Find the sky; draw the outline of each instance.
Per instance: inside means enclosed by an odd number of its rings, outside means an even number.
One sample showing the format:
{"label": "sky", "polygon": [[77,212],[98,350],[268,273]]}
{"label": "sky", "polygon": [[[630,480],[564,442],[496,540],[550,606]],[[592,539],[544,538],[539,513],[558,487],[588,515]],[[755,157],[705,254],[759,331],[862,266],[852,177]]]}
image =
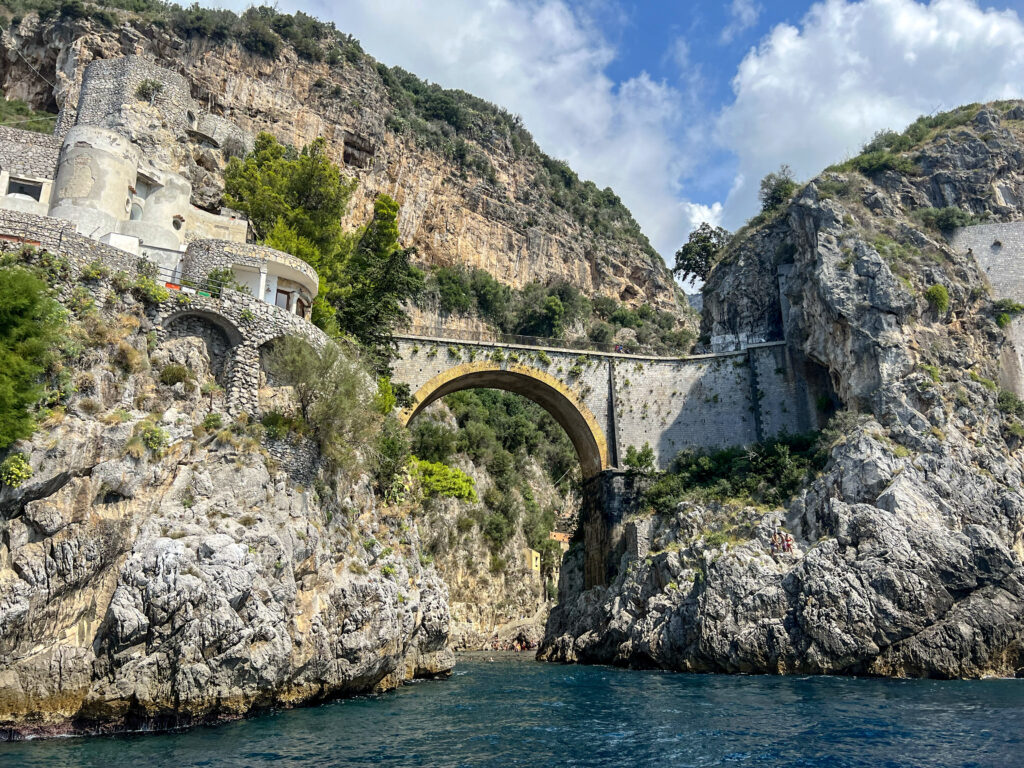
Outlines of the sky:
{"label": "sky", "polygon": [[[877,130],[902,128],[918,116],[972,102],[1024,96],[1024,0],[987,5],[970,0],[825,0],[818,2],[791,0],[646,0],[303,0],[280,0],[280,10],[303,10],[355,36],[373,57],[449,88],[462,88],[519,114],[545,153],[567,161],[583,177],[615,190],[668,263],[689,232],[704,220],[734,230],[758,210],[758,180],[787,163],[801,181],[811,178],[826,166],[855,154]],[[229,0],[222,4],[240,11],[249,3]]]}

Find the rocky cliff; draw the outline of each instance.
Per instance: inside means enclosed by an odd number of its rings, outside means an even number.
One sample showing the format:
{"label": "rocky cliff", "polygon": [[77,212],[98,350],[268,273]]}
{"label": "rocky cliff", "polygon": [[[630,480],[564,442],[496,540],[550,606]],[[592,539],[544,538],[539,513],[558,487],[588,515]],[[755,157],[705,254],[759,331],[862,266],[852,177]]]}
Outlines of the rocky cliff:
{"label": "rocky cliff", "polygon": [[[638,515],[627,523],[627,549],[613,584],[584,590],[581,551],[575,547],[563,568],[559,602],[549,623],[542,658],[702,671],[860,674],[945,677],[1024,674],[1024,511],[1021,406],[1003,369],[1016,307],[993,306],[986,277],[971,254],[956,251],[946,240],[954,228],[982,220],[1017,220],[1024,214],[1024,104],[1001,103],[922,120],[905,134],[881,137],[872,151],[817,177],[780,210],[767,213],[736,235],[704,288],[704,330],[711,337],[786,337],[791,353],[825,378],[832,401],[846,409],[823,439],[829,461],[783,509],[695,498]],[[795,538],[793,551],[775,551],[770,538],[779,529]]]}
{"label": "rocky cliff", "polygon": [[[444,674],[452,668],[447,589],[433,568],[420,564],[421,545],[406,506],[381,506],[363,474],[319,472],[316,450],[306,442],[270,439],[259,424],[228,420],[221,386],[223,351],[208,327],[182,324],[160,342],[142,302],[105,280],[89,283],[97,307],[64,284],[63,300],[78,309],[68,327],[63,363],[69,375],[67,409],[56,409],[31,440],[17,443],[33,472],[25,482],[0,485],[0,736],[162,728],[239,717],[249,712],[393,687],[412,677]],[[287,399],[289,393],[268,391],[267,396]]]}
{"label": "rocky cliff", "polygon": [[[676,308],[675,286],[667,269],[613,192],[580,182],[568,167],[542,154],[516,117],[463,92],[443,91],[397,69],[389,69],[361,52],[356,42],[314,25],[324,41],[306,40],[328,54],[302,55],[268,31],[278,50],[275,56],[260,55],[192,20],[111,9],[84,18],[52,12],[41,21],[36,12],[16,17],[3,34],[0,54],[0,86],[10,98],[22,98],[41,108],[75,107],[84,67],[94,59],[141,53],[184,75],[192,85],[193,96],[211,111],[254,133],[265,130],[298,148],[321,136],[327,139],[331,158],[360,181],[345,224],[355,226],[368,220],[377,193],[392,195],[401,205],[400,228],[405,246],[416,246],[422,263],[481,266],[505,284],[518,288],[530,281],[568,281],[590,295],[606,295],[631,304],[648,303],[662,309]],[[182,161],[195,189],[194,204],[215,208],[222,190],[220,175],[224,160],[217,148],[199,147]]]}

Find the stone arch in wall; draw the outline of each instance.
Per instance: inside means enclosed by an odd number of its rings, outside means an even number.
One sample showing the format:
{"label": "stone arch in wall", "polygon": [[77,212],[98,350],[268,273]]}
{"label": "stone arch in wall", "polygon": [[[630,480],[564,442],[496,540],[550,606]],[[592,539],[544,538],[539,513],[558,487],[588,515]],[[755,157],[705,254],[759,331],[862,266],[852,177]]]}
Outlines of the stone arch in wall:
{"label": "stone arch in wall", "polygon": [[424,408],[441,397],[461,390],[477,388],[493,388],[513,392],[536,402],[548,411],[566,432],[574,446],[585,478],[591,477],[611,467],[606,436],[592,413],[566,385],[556,378],[540,370],[524,365],[500,366],[492,362],[472,362],[459,365],[437,375],[425,384],[414,394],[412,405],[400,413],[400,421],[406,426]]}
{"label": "stone arch in wall", "polygon": [[217,382],[226,387],[231,362],[232,350],[242,342],[242,335],[238,328],[224,316],[211,312],[199,310],[186,310],[169,315],[162,323],[166,338],[198,337],[205,343],[210,360],[211,372]]}

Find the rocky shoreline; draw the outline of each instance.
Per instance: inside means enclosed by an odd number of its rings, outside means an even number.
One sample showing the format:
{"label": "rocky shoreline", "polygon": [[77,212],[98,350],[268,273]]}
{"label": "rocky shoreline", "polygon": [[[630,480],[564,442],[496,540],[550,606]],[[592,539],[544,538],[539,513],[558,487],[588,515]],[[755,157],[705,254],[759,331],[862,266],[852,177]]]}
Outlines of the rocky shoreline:
{"label": "rocky shoreline", "polygon": [[[1007,388],[1020,386],[1012,367],[1015,320],[993,308],[988,281],[971,252],[959,252],[915,211],[950,211],[1019,220],[1024,211],[1006,204],[1011,189],[1024,191],[1019,105],[967,109],[958,126],[917,149],[918,174],[827,172],[802,189],[783,210],[739,234],[704,286],[705,334],[720,338],[743,333],[765,335],[785,331],[793,355],[803,356],[833,384],[834,400],[851,411],[833,425],[826,468],[782,509],[760,509],[733,502],[681,501],[677,506],[649,510],[629,521],[618,576],[608,585],[584,589],[581,550],[574,548],[563,565],[558,606],[553,610],[539,657],[550,660],[648,666],[685,671],[870,675],[951,679],[1024,676],[1024,472],[1020,400]],[[779,523],[797,542],[792,557],[772,556],[770,535]]]}

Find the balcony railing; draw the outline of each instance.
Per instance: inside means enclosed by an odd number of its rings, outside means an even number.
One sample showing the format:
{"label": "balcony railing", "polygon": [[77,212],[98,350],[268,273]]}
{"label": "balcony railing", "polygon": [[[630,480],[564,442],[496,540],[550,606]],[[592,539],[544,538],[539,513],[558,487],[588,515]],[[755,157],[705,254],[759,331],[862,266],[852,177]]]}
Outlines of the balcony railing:
{"label": "balcony railing", "polygon": [[240,286],[233,279],[189,278],[180,277],[178,271],[158,266],[154,264],[151,269],[140,263],[140,273],[145,273],[171,290],[183,290],[187,292],[194,292],[198,295],[219,298],[224,290],[232,290],[248,295],[252,295],[244,286]]}

